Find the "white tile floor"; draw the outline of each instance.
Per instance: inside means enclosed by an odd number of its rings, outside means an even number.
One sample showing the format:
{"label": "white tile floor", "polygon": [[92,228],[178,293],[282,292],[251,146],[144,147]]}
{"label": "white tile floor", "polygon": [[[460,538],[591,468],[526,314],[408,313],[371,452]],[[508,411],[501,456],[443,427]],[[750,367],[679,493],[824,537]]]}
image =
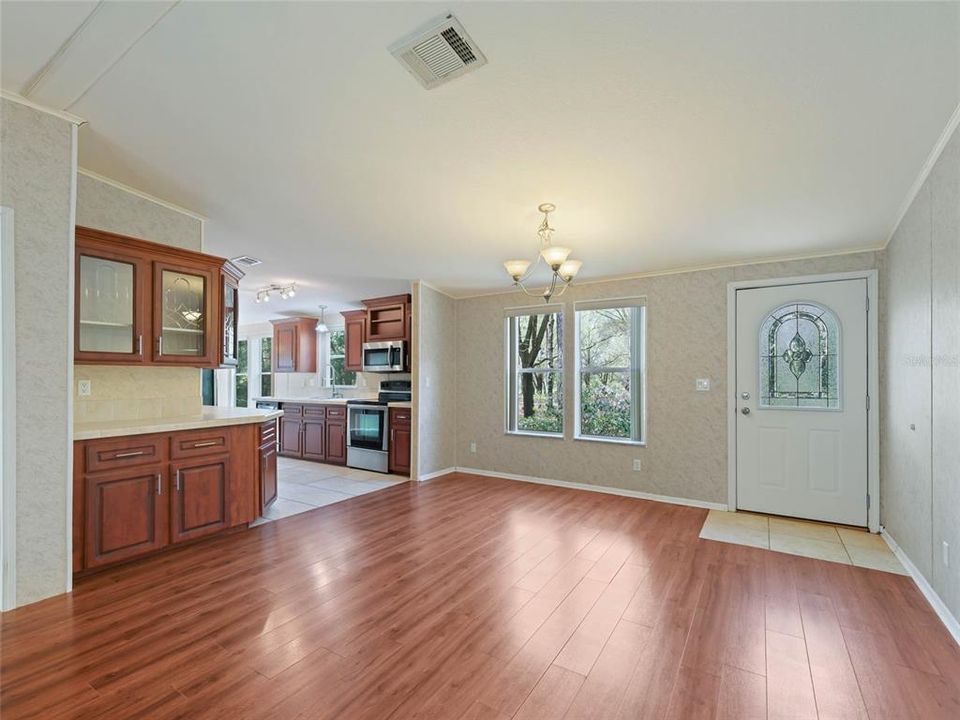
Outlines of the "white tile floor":
{"label": "white tile floor", "polygon": [[378,473],[332,465],[281,457],[278,461],[278,498],[267,510],[264,516],[255,521],[252,525],[259,525],[388,487],[409,481],[401,476]]}
{"label": "white tile floor", "polygon": [[711,510],[700,532],[700,538],[769,549],[781,552],[906,575],[906,571],[882,538],[878,535],[852,528],[742,512],[731,512]]}

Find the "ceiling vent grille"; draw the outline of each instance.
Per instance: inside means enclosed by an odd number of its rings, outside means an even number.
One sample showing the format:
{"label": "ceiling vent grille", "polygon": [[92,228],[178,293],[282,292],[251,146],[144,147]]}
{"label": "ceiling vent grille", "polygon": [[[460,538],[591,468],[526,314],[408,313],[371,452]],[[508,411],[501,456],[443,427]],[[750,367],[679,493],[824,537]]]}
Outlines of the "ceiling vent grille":
{"label": "ceiling vent grille", "polygon": [[444,16],[439,22],[434,22],[425,30],[419,31],[391,46],[390,51],[407,70],[427,89],[431,89],[454,79],[486,64],[487,60],[456,18],[452,14]]}
{"label": "ceiling vent grille", "polygon": [[248,267],[252,267],[261,264],[263,260],[247,255],[244,255],[236,257],[230,259],[234,264]]}

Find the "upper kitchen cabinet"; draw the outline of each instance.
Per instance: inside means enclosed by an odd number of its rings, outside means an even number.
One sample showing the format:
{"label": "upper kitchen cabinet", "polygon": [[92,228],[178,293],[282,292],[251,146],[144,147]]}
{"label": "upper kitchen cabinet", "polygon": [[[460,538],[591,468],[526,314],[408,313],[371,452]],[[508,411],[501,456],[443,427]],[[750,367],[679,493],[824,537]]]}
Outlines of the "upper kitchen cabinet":
{"label": "upper kitchen cabinet", "polygon": [[272,320],[273,328],[273,372],[283,372],[315,373],[317,369],[317,359],[316,318],[285,318],[278,320]]}
{"label": "upper kitchen cabinet", "polygon": [[345,342],[344,369],[348,371],[357,372],[362,371],[363,359],[363,344],[366,340],[366,333],[367,311],[363,310],[341,312],[344,319]]}
{"label": "upper kitchen cabinet", "polygon": [[235,365],[238,287],[242,273],[225,259],[101,231],[78,227],[76,231],[76,295],[75,362],[92,364],[141,364],[211,367]]}
{"label": "upper kitchen cabinet", "polygon": [[239,281],[244,275],[236,266],[227,261],[221,270],[220,277],[220,295],[219,304],[221,309],[220,318],[222,327],[221,336],[219,363],[221,367],[236,367],[238,363],[238,354],[239,348],[238,329]]}
{"label": "upper kitchen cabinet", "polygon": [[366,334],[365,342],[375,342],[391,340],[410,340],[410,314],[411,298],[409,294],[363,300],[367,315]]}

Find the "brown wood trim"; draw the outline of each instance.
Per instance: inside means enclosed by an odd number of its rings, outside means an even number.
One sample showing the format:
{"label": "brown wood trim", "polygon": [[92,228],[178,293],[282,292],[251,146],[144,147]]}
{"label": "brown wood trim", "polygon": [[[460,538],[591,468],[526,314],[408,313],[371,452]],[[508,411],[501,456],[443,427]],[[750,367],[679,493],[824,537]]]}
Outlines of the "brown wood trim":
{"label": "brown wood trim", "polygon": [[[108,249],[116,249],[119,245],[126,251],[139,252],[167,262],[178,263],[186,263],[190,265],[203,264],[213,267],[222,267],[230,261],[224,258],[195,251],[86,227],[77,225],[75,229],[77,244],[88,248],[96,247],[99,242],[101,247]],[[243,276],[242,272],[231,263],[232,268]]]}

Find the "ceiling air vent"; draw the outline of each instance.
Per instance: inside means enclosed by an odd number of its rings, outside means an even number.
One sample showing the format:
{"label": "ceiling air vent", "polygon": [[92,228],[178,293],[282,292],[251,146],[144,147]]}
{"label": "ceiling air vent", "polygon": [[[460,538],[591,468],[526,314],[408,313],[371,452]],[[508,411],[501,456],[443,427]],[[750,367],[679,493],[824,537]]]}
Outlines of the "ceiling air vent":
{"label": "ceiling air vent", "polygon": [[230,259],[234,264],[248,267],[252,267],[261,264],[263,260],[247,255],[244,255],[236,257]]}
{"label": "ceiling air vent", "polygon": [[407,37],[390,47],[390,51],[409,72],[427,89],[432,89],[484,65],[488,61],[456,18],[451,14],[445,16],[438,22],[434,22],[426,29]]}

